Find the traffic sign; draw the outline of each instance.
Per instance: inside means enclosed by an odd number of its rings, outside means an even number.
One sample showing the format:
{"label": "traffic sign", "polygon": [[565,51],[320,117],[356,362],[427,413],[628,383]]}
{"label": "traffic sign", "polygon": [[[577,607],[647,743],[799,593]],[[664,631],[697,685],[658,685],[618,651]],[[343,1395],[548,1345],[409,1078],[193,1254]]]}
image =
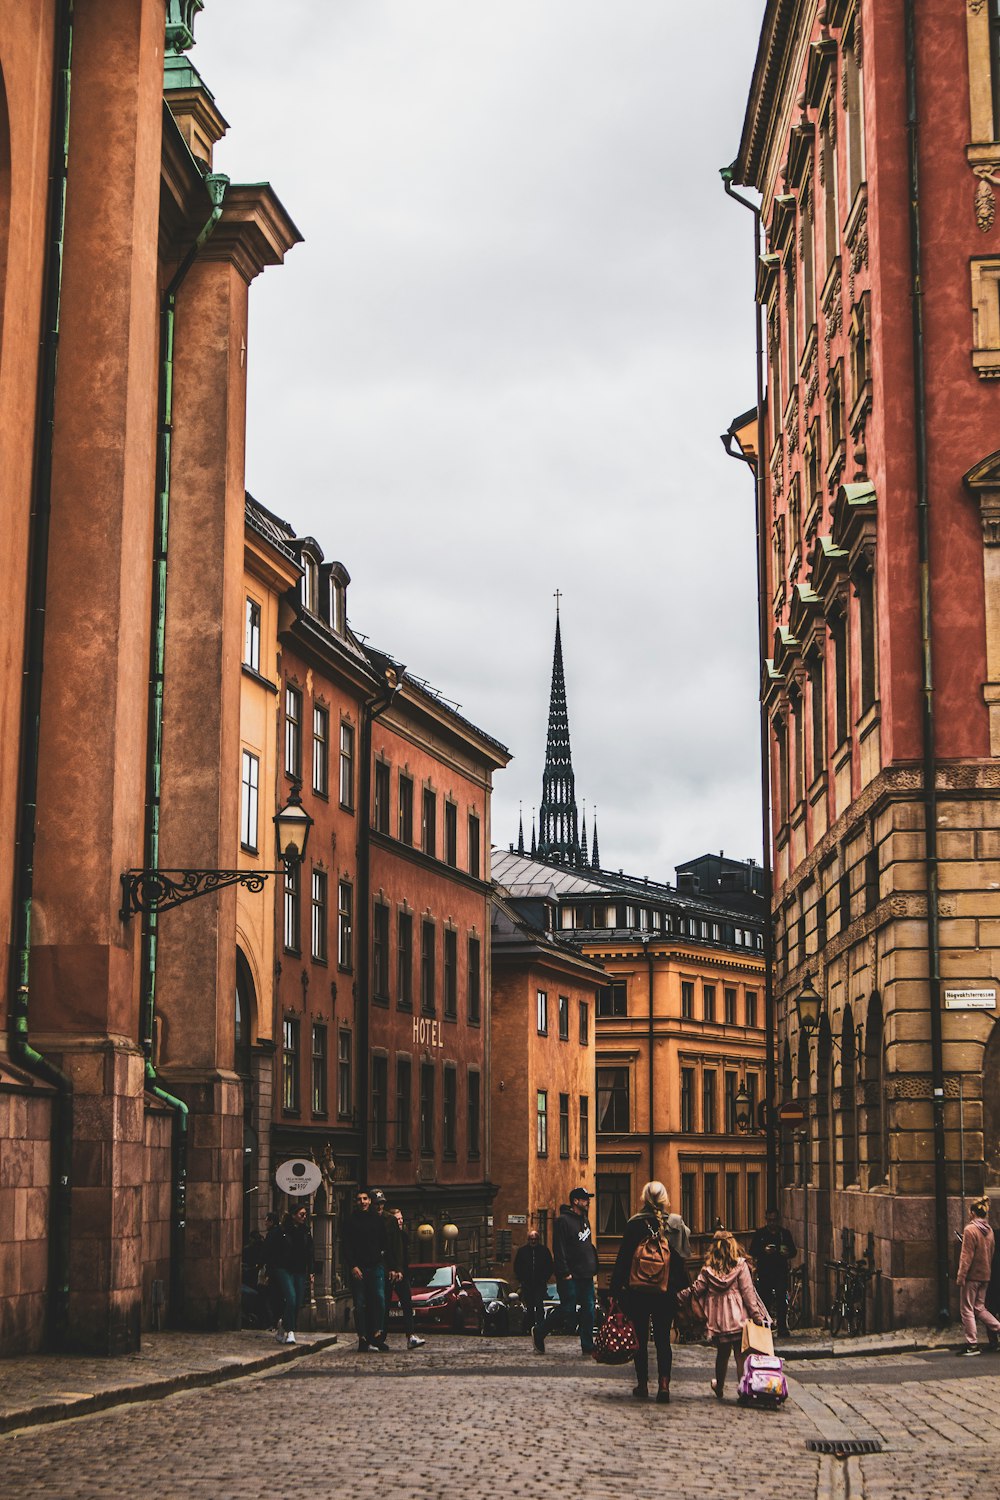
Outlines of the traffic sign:
{"label": "traffic sign", "polygon": [[779,1106],[777,1112],[779,1123],[785,1125],[804,1124],[808,1117],[808,1105],[806,1101],[798,1100],[788,1100]]}
{"label": "traffic sign", "polygon": [[295,1197],[309,1196],[318,1190],[322,1181],[321,1169],[314,1162],[304,1159],[290,1159],[282,1163],[275,1172],[275,1181],[278,1188],[287,1195]]}

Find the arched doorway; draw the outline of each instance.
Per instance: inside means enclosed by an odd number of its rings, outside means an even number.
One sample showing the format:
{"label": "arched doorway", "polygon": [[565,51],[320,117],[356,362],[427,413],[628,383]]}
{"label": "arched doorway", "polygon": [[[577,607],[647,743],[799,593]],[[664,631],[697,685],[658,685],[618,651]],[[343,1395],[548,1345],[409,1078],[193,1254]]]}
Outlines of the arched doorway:
{"label": "arched doorway", "polygon": [[869,1188],[887,1181],[888,1171],[887,1109],[885,1099],[885,1064],[882,1003],[879,991],[873,991],[869,1001],[864,1038],[864,1122]]}
{"label": "arched doorway", "polygon": [[[825,1261],[836,1257],[831,1254],[833,1166],[832,1106],[832,1074],[833,1054],[832,1035],[828,1019],[825,1013],[821,1018],[817,1042],[816,1099],[815,1126],[817,1165],[817,1189],[815,1195],[816,1252],[815,1275],[820,1284],[825,1274]],[[825,1302],[819,1303],[813,1302],[813,1307],[825,1306]]]}
{"label": "arched doorway", "polygon": [[255,1091],[252,1069],[252,1045],[257,1015],[256,991],[250,967],[242,951],[236,947],[236,986],[234,1016],[234,1070],[241,1078],[243,1098],[243,1185],[242,1244],[246,1245],[252,1229],[259,1225],[267,1206],[258,1204],[259,1138],[254,1122]]}
{"label": "arched doorway", "polygon": [[848,1004],[844,1012],[841,1036],[841,1068],[840,1115],[842,1146],[843,1186],[848,1186],[859,1182],[859,1161],[857,1115],[857,1052],[852,1010]]}

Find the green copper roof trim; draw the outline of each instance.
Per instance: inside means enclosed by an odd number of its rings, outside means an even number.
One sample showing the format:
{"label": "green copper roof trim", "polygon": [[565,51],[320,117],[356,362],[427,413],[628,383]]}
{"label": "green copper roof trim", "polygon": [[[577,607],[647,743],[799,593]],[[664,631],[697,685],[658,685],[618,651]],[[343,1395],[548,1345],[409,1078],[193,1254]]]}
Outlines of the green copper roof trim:
{"label": "green copper roof trim", "polygon": [[847,554],[845,550],[835,545],[831,536],[820,536],[818,539],[822,555],[826,559],[838,559],[846,556]]}
{"label": "green copper roof trim", "polygon": [[204,0],[168,0],[165,28],[165,44],[168,52],[181,53],[195,46],[194,31],[195,16],[204,8]]}
{"label": "green copper roof trim", "polygon": [[847,504],[852,507],[875,505],[877,501],[875,485],[870,481],[863,481],[842,485],[840,492]]}

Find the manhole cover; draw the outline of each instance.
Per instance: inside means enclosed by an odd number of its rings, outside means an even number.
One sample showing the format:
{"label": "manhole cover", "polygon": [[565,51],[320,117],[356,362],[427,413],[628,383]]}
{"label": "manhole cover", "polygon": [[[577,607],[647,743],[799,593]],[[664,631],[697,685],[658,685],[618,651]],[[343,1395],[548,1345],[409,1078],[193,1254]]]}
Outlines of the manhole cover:
{"label": "manhole cover", "polygon": [[809,1451],[841,1458],[877,1453],[883,1451],[883,1445],[880,1440],[870,1439],[811,1439],[806,1441],[806,1446]]}

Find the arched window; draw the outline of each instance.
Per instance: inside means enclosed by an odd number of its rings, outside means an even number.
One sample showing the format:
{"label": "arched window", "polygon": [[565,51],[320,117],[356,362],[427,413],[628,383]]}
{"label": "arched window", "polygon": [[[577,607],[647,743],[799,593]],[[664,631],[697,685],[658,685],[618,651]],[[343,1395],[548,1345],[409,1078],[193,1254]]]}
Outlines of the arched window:
{"label": "arched window", "polygon": [[825,1014],[821,1017],[817,1046],[817,1068],[815,1133],[818,1151],[818,1186],[821,1193],[828,1194],[832,1184],[831,1091],[833,1046],[828,1019]]}
{"label": "arched window", "polygon": [[[780,1134],[782,1174],[782,1186],[791,1187],[794,1182],[794,1132],[788,1128],[782,1128]],[[782,1100],[787,1101],[792,1098],[793,1084],[793,1069],[790,1043],[786,1040],[783,1054],[782,1069]]]}
{"label": "arched window", "polygon": [[845,1008],[841,1038],[841,1077],[840,1110],[843,1159],[843,1186],[857,1183],[859,1179],[859,1163],[857,1117],[857,1066],[856,1041],[851,1006]]}
{"label": "arched window", "polygon": [[300,595],[303,608],[313,613],[316,613],[318,592],[318,562],[308,551],[303,551],[301,559],[304,570],[300,585]]}
{"label": "arched window", "polygon": [[885,1071],[882,1003],[878,991],[872,993],[869,1001],[864,1039],[864,1087],[866,1150],[868,1166],[868,1187],[886,1182],[888,1174],[887,1113],[885,1103]]}

